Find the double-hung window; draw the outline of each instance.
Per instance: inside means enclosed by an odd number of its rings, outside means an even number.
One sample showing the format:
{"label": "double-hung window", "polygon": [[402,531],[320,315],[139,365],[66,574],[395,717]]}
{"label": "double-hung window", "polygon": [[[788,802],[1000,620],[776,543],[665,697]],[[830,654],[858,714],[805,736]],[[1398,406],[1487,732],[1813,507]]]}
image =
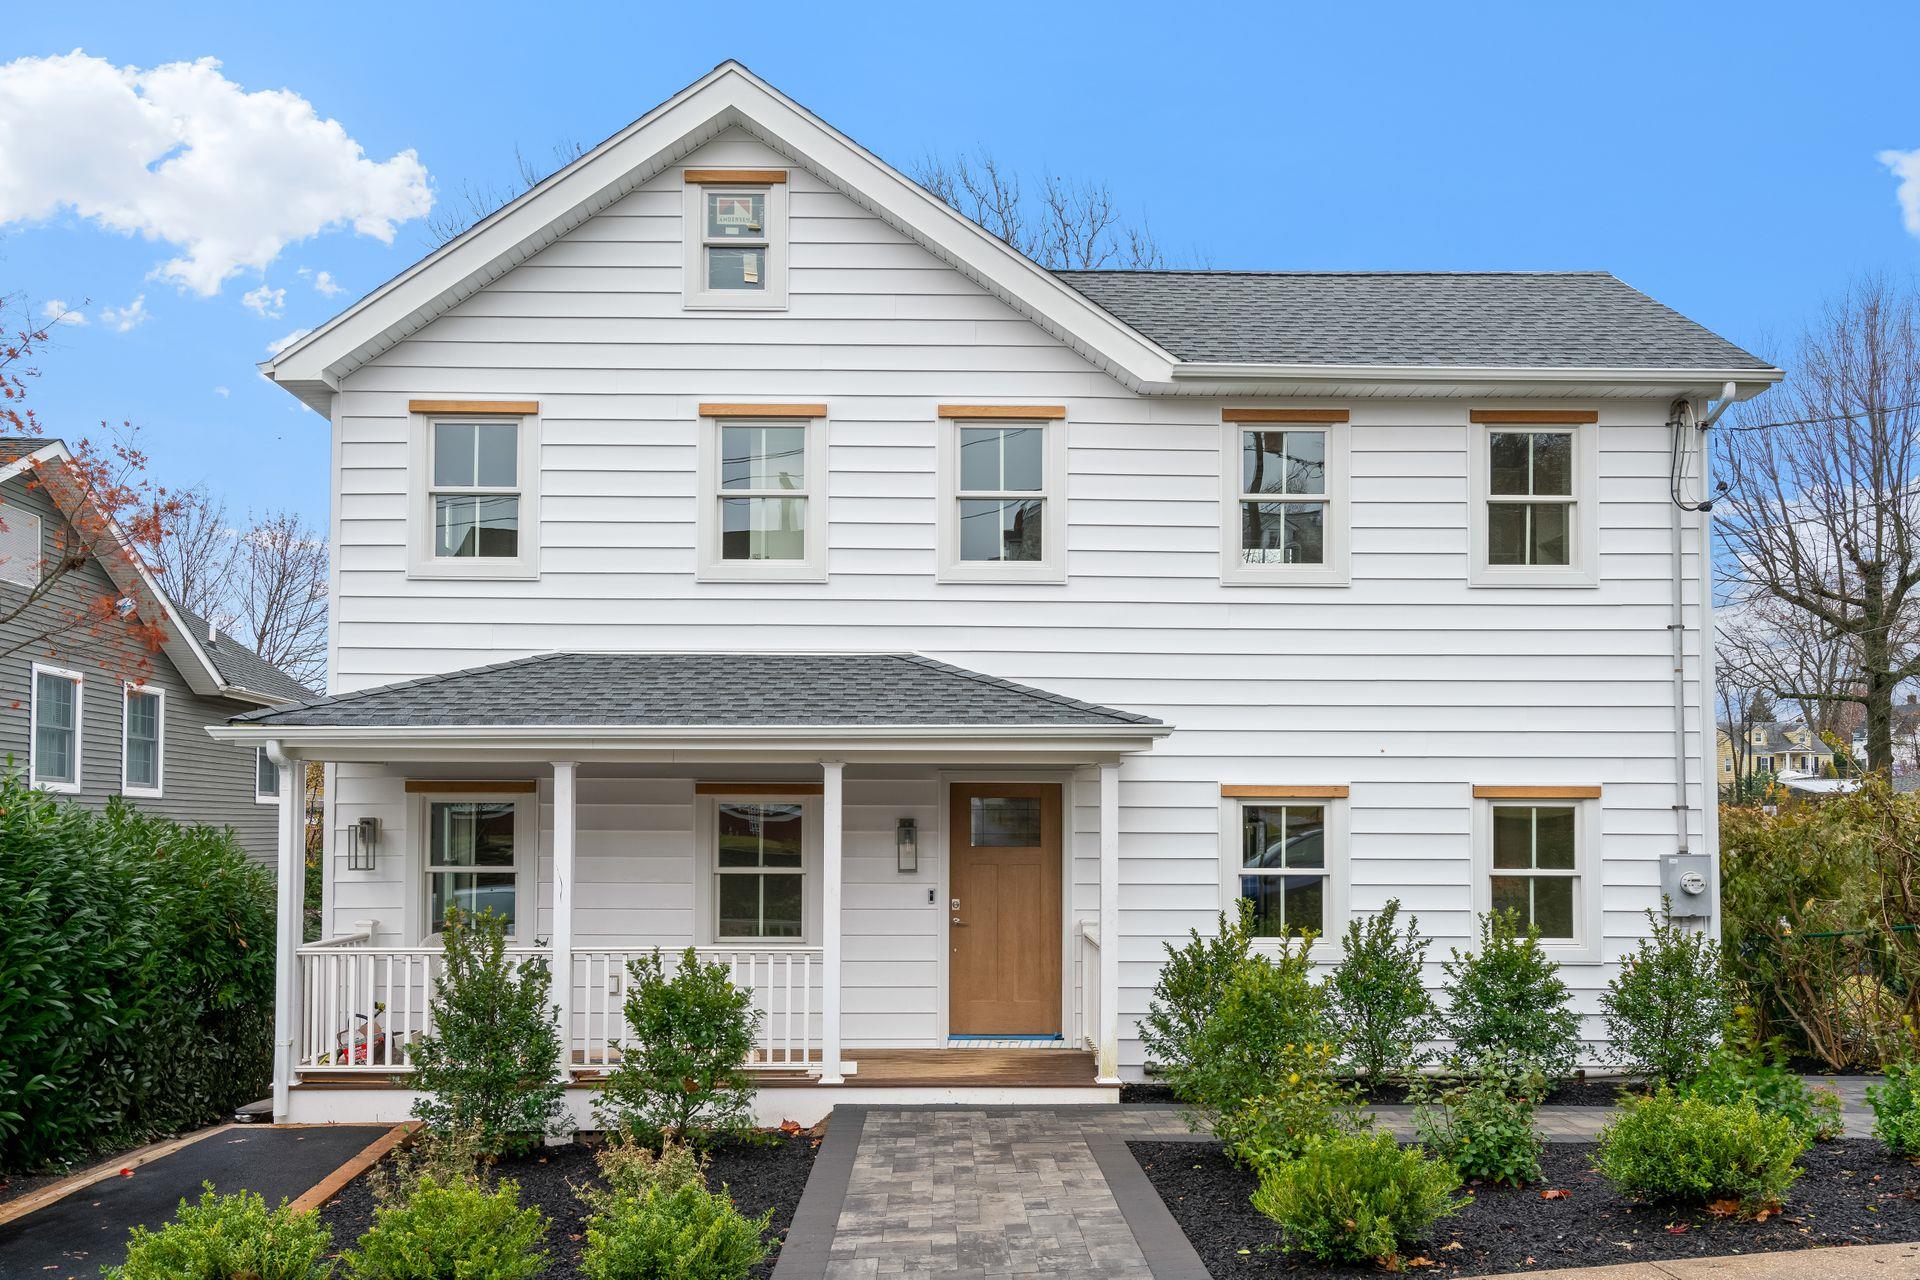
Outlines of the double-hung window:
{"label": "double-hung window", "polygon": [[817,580],[825,575],[824,405],[701,405],[701,460],[702,510],[700,518],[701,577],[710,580],[774,579]]}
{"label": "double-hung window", "polygon": [[1341,409],[1223,409],[1223,578],[1228,584],[1319,585],[1344,583],[1347,577],[1347,412]]}
{"label": "double-hung window", "polygon": [[1499,410],[1472,412],[1471,438],[1474,483],[1473,580],[1476,585],[1592,585],[1596,563],[1597,507],[1594,471],[1597,465],[1596,414],[1588,411]]}
{"label": "double-hung window", "polygon": [[942,508],[938,540],[941,579],[952,581],[1020,581],[1057,582],[1063,579],[1065,524],[1063,481],[1066,465],[1064,407],[941,406]]}
{"label": "double-hung window", "polygon": [[731,308],[777,308],[786,305],[786,170],[760,170],[686,169],[683,219],[686,227],[685,302],[688,307]]}
{"label": "double-hung window", "polygon": [[1479,813],[1476,825],[1476,903],[1478,910],[1514,914],[1521,929],[1537,928],[1542,944],[1565,958],[1577,958],[1595,950],[1598,931],[1598,896],[1593,874],[1598,840],[1599,787],[1509,787],[1487,786],[1474,788]]}
{"label": "double-hung window", "polygon": [[163,794],[164,716],[164,691],[156,687],[129,683],[124,686],[122,793],[133,796],[157,797]]}
{"label": "double-hung window", "polygon": [[1222,852],[1227,881],[1224,887],[1230,912],[1236,897],[1252,904],[1255,937],[1278,938],[1312,933],[1323,942],[1342,927],[1345,910],[1345,786],[1265,787],[1222,787]]}
{"label": "double-hung window", "polygon": [[414,401],[413,506],[410,533],[410,573],[417,577],[532,577],[537,563],[537,406],[536,402]]}
{"label": "double-hung window", "polygon": [[440,932],[450,910],[470,914],[490,911],[504,919],[509,936],[519,936],[521,886],[520,803],[510,798],[462,799],[429,797],[425,803],[426,826],[427,932]]}
{"label": "double-hung window", "polygon": [[46,790],[72,793],[81,790],[82,750],[83,678],[79,672],[36,664],[32,665],[33,691],[31,711],[30,776],[33,785]]}
{"label": "double-hung window", "polygon": [[793,800],[744,800],[728,798],[716,803],[713,860],[716,941],[801,941],[805,935],[806,905],[805,847],[806,841],[805,805]]}

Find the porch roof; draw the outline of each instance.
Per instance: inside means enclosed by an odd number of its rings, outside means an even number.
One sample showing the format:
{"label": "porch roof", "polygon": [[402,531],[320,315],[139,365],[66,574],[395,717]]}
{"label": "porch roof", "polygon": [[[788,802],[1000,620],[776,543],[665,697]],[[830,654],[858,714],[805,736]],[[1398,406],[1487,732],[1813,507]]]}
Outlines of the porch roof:
{"label": "porch roof", "polygon": [[423,746],[432,740],[493,749],[571,742],[597,747],[782,742],[789,751],[841,740],[871,744],[930,740],[1099,742],[1119,750],[1140,749],[1171,730],[1159,720],[1016,683],[911,653],[554,652],[246,713],[211,731],[224,740],[308,743],[385,740]]}

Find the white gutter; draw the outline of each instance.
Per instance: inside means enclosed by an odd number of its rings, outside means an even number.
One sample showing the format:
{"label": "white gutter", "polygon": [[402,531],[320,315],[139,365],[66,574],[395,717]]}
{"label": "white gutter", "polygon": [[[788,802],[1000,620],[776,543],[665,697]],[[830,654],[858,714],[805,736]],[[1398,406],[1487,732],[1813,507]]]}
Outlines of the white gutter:
{"label": "white gutter", "polygon": [[886,726],[874,725],[758,726],[512,725],[384,725],[362,726],[231,723],[206,727],[216,741],[263,745],[289,741],[313,744],[403,742],[519,746],[531,741],[617,744],[669,744],[683,747],[704,742],[734,744],[744,741],[789,744],[821,741],[906,743],[928,741],[1020,740],[1032,742],[1164,738],[1173,732],[1173,726],[1162,723],[1147,724]]}
{"label": "white gutter", "polygon": [[1784,371],[1775,368],[1757,369],[1646,368],[1501,366],[1407,366],[1182,362],[1171,370],[1174,381],[1295,380],[1451,384],[1493,382],[1564,384],[1603,382],[1625,385],[1721,384],[1728,387],[1755,383],[1754,392],[1783,379]]}

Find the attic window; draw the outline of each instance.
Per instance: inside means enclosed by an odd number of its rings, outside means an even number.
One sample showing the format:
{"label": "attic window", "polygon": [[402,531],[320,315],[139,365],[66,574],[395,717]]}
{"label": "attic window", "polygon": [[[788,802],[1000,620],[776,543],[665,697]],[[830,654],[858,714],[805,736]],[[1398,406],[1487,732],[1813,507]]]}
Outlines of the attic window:
{"label": "attic window", "polygon": [[687,306],[709,308],[778,308],[786,305],[786,170],[686,170],[685,228],[686,232],[685,294]]}

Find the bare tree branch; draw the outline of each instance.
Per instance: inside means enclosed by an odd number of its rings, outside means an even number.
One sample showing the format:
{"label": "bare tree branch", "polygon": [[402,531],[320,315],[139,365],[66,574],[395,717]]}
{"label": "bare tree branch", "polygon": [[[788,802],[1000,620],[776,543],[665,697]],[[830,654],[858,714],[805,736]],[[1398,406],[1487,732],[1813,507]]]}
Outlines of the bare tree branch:
{"label": "bare tree branch", "polygon": [[584,144],[568,141],[552,146],[552,162],[543,167],[529,160],[516,144],[514,152],[515,181],[506,182],[465,180],[451,193],[436,201],[423,224],[427,239],[434,248],[449,242],[486,217],[584,154]]}
{"label": "bare tree branch", "polygon": [[1049,269],[1162,268],[1168,262],[1146,220],[1130,221],[1121,214],[1107,183],[1073,180],[1049,171],[1041,174],[1038,199],[1026,197],[1020,176],[1006,168],[990,153],[983,149],[945,159],[929,154],[908,168],[914,180],[951,207],[1038,264]]}

